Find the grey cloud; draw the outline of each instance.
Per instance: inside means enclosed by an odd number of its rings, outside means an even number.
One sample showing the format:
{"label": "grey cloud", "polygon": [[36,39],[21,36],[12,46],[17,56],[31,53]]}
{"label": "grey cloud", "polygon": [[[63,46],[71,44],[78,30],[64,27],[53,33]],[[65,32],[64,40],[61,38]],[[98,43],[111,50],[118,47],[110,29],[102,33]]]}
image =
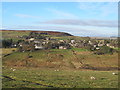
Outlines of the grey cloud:
{"label": "grey cloud", "polygon": [[65,25],[77,25],[86,26],[90,26],[103,27],[118,27],[118,22],[116,21],[102,20],[84,20],[70,19],[55,19],[57,20],[52,20],[43,22],[39,22],[37,23],[48,24],[52,24]]}
{"label": "grey cloud", "polygon": [[45,26],[40,25],[36,26],[29,26],[20,25],[16,26],[12,26],[12,27],[13,28],[9,27],[6,28],[16,29],[29,29],[36,30],[34,29],[41,30],[52,31],[50,30],[55,31],[61,31],[72,32],[76,31],[77,32],[88,32],[91,30],[88,30],[80,28],[71,27],[57,26],[49,26],[45,25]]}
{"label": "grey cloud", "polygon": [[[105,32],[107,33],[100,32],[97,30],[89,30],[76,27],[72,27],[58,26],[41,26],[43,25],[35,26],[26,26],[20,25],[18,26],[12,26],[12,28],[8,27],[6,28],[10,29],[15,30],[13,29],[18,30],[35,30],[50,31],[57,31],[71,33],[69,34],[80,36],[108,36],[112,34],[113,33],[109,32]],[[113,34],[117,34],[115,32]]]}

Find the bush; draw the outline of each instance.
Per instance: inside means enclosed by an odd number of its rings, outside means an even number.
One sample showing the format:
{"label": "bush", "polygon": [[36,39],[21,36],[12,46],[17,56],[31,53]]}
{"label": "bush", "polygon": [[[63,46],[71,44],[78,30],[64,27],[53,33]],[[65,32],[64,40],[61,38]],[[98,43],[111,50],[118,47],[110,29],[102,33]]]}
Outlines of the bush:
{"label": "bush", "polygon": [[99,47],[101,48],[93,53],[96,54],[101,55],[104,54],[113,54],[114,50],[111,48],[107,46],[101,46],[103,47]]}
{"label": "bush", "polygon": [[5,48],[10,48],[11,47],[13,42],[12,39],[8,39],[6,40],[2,40],[2,47]]}
{"label": "bush", "polygon": [[89,45],[88,45],[84,48],[90,51],[94,51],[95,49],[93,46]]}

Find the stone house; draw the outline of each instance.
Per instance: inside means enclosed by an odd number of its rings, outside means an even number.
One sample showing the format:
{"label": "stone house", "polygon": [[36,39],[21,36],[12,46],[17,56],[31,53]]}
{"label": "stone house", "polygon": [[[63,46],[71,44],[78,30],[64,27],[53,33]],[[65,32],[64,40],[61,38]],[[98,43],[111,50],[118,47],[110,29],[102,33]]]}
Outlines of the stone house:
{"label": "stone house", "polygon": [[35,44],[35,49],[44,49],[44,47],[40,44]]}
{"label": "stone house", "polygon": [[65,46],[59,46],[59,49],[67,49],[67,47]]}

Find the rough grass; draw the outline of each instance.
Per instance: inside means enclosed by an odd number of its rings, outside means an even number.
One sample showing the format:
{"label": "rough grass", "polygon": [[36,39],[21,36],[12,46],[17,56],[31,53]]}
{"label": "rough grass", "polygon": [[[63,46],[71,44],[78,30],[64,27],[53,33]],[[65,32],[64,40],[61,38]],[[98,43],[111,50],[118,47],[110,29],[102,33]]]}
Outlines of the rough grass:
{"label": "rough grass", "polygon": [[89,51],[87,49],[81,48],[73,48],[70,50],[74,50],[79,52],[82,51]]}
{"label": "rough grass", "polygon": [[[116,70],[112,71],[94,71],[87,69],[80,69],[79,67],[81,66],[80,61],[84,62],[82,63],[91,67],[95,67],[99,68],[104,67],[106,68],[111,67],[118,67],[118,61],[117,63],[118,58],[117,53],[115,53],[112,55],[107,54],[105,55],[95,55],[88,51],[84,49],[77,49],[73,48],[71,51],[71,49],[65,50],[54,49],[48,50],[40,50],[33,52],[23,52],[13,52],[12,54],[5,57],[3,57],[3,75],[2,79],[3,79],[2,85],[3,83],[3,88],[118,88],[118,75],[113,75],[112,73],[114,72],[118,74],[118,71]],[[12,49],[3,49],[3,52],[6,53],[11,53],[12,51]],[[72,50],[76,51],[76,55],[73,54]],[[95,80],[92,80],[91,78],[92,76],[95,77]],[[30,57],[31,55],[31,58],[28,58],[28,53]],[[27,59],[28,63],[26,65],[26,61]],[[13,69],[16,69],[14,72]]]}
{"label": "rough grass", "polygon": [[4,56],[12,53],[18,50],[16,49],[18,48],[1,48],[0,51],[0,58],[4,57]]}
{"label": "rough grass", "polygon": [[[3,72],[3,88],[36,88],[118,88],[118,75],[112,75],[113,71],[89,71],[71,70],[61,70],[57,71],[54,69],[30,68],[25,68],[11,67],[14,68],[12,69],[9,67],[4,67]],[[95,77],[95,80],[92,80],[91,78],[92,76]],[[115,71],[113,72],[117,73],[119,72]],[[12,70],[14,69],[16,69],[15,71]]]}
{"label": "rough grass", "polygon": [[0,31],[0,34],[2,34],[2,38],[5,39],[12,39],[14,41],[21,40],[23,39],[16,36],[30,35],[29,34],[30,32],[29,31],[25,32],[13,31]]}
{"label": "rough grass", "polygon": [[14,52],[12,51],[17,51],[17,48],[3,48],[1,49],[0,50],[3,52],[0,52],[4,55],[5,54],[9,54]]}
{"label": "rough grass", "polygon": [[[15,41],[24,39],[22,38],[17,37],[17,36],[21,36],[26,35],[28,36],[30,32],[31,31],[25,31],[27,32],[22,31],[24,32],[14,31],[0,31],[0,34],[2,34],[2,38],[5,39],[13,39]],[[46,36],[53,38],[51,39],[64,40],[68,40],[72,39],[81,40],[85,40],[87,39],[83,37],[73,36],[61,36],[47,35],[43,35]]]}
{"label": "rough grass", "polygon": [[[102,70],[106,70],[110,69],[108,70],[114,69],[118,67],[118,55],[119,54],[115,53],[112,55],[107,54],[105,55],[95,55],[91,52],[86,50],[87,49],[82,49],[78,48],[80,49],[73,48],[73,49],[62,50],[58,49],[44,50],[40,50],[32,52],[28,53],[30,52],[13,52],[12,54],[5,57],[3,57],[3,64],[10,66],[24,66],[37,67],[41,67],[58,68],[70,68],[79,69],[87,66],[87,69],[97,68]],[[72,50],[76,51],[76,52],[75,56],[72,51]],[[30,58],[27,57],[29,57],[30,55]],[[29,56],[28,55],[29,53]]]}
{"label": "rough grass", "polygon": [[27,35],[30,33],[29,31],[25,32],[13,31],[0,31],[2,33],[2,37],[5,38],[10,37],[8,38],[20,36]]}

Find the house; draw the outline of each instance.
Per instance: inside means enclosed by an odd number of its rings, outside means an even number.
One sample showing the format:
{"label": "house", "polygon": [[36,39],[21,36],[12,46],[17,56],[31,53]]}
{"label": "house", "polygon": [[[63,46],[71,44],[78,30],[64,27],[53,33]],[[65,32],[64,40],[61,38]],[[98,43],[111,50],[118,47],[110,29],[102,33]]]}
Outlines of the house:
{"label": "house", "polygon": [[65,46],[59,46],[59,49],[67,49],[67,47]]}
{"label": "house", "polygon": [[113,46],[108,46],[111,48],[116,48]]}
{"label": "house", "polygon": [[24,45],[21,43],[19,43],[19,46],[22,47]]}
{"label": "house", "polygon": [[90,41],[87,42],[91,45],[94,44]]}
{"label": "house", "polygon": [[35,44],[35,49],[43,49],[45,48],[41,45]]}
{"label": "house", "polygon": [[34,41],[34,38],[30,38],[29,41]]}
{"label": "house", "polygon": [[96,47],[98,45],[93,45],[93,47]]}
{"label": "house", "polygon": [[64,42],[64,40],[59,40],[60,42]]}
{"label": "house", "polygon": [[106,44],[106,46],[110,46],[110,44]]}
{"label": "house", "polygon": [[101,48],[97,47],[96,46],[96,50],[99,50]]}
{"label": "house", "polygon": [[41,43],[45,45],[47,43],[44,41]]}
{"label": "house", "polygon": [[40,41],[35,40],[34,43],[40,43]]}
{"label": "house", "polygon": [[72,43],[73,43],[76,41],[74,40],[69,41]]}
{"label": "house", "polygon": [[99,43],[98,46],[103,46],[104,44]]}
{"label": "house", "polygon": [[48,37],[46,37],[46,40],[50,40],[50,38]]}

